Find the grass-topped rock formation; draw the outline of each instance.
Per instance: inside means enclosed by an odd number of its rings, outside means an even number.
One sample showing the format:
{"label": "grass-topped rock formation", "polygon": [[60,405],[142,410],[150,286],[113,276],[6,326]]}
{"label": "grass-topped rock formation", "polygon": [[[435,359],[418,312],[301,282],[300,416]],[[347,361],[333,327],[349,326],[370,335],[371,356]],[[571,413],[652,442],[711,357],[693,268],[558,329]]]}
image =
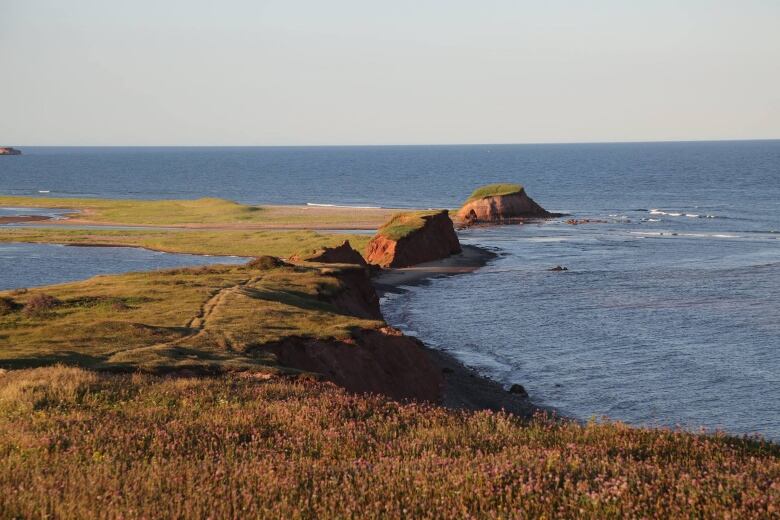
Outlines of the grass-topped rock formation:
{"label": "grass-topped rock formation", "polygon": [[535,218],[548,218],[556,216],[543,208],[528,196],[523,186],[516,184],[490,184],[477,189],[471,195],[457,213],[457,217],[460,222],[466,225],[484,223],[507,223],[524,219]]}
{"label": "grass-topped rock formation", "polygon": [[447,210],[433,210],[398,213],[382,226],[366,248],[366,258],[368,263],[385,267],[406,267],[447,257],[461,252],[460,244]]}

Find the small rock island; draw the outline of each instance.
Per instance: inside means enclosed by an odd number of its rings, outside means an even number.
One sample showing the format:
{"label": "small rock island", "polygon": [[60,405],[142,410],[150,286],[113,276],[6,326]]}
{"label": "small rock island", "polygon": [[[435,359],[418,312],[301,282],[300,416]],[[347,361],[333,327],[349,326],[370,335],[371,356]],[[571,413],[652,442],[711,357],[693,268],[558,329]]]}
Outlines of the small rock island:
{"label": "small rock island", "polygon": [[22,154],[21,150],[11,147],[0,147],[0,155],[20,155]]}
{"label": "small rock island", "polygon": [[448,210],[434,210],[398,213],[380,228],[367,247],[365,255],[368,263],[384,267],[408,267],[413,265],[446,258],[462,251],[453,223],[448,214]]}
{"label": "small rock island", "polygon": [[476,189],[457,213],[458,220],[465,225],[480,224],[486,223],[491,224],[516,222],[524,219],[539,218],[551,218],[559,215],[548,212],[527,195],[523,186],[516,184],[492,184]]}

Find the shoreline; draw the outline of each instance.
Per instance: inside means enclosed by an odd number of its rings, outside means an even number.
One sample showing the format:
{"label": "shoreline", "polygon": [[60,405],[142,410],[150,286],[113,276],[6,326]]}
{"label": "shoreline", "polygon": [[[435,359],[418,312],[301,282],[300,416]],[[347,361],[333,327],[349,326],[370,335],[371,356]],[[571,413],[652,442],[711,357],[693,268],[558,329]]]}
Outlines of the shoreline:
{"label": "shoreline", "polygon": [[13,216],[0,216],[0,225],[7,224],[11,224],[33,222],[40,222],[45,221],[54,220],[52,216],[38,215],[15,215]]}
{"label": "shoreline", "polygon": [[[441,405],[450,409],[503,411],[524,419],[529,419],[538,412],[551,412],[552,410],[534,404],[529,396],[512,393],[505,389],[503,385],[481,374],[461,362],[453,354],[431,347],[420,340],[434,365],[441,371],[444,383]],[[462,253],[440,260],[417,265],[413,267],[388,269],[373,277],[372,281],[380,298],[387,293],[402,293],[407,291],[404,287],[425,285],[431,279],[474,272],[486,265],[498,255],[492,251],[478,246],[464,245]]]}

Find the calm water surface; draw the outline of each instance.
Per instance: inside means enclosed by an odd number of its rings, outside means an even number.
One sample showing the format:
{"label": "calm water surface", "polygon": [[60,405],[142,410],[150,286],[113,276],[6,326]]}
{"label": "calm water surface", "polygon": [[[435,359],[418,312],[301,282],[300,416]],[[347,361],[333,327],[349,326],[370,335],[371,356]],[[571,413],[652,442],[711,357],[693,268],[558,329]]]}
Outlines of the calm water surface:
{"label": "calm water surface", "polygon": [[71,247],[59,245],[35,244],[0,243],[0,290],[39,286],[85,279],[97,275],[188,266],[197,266],[218,263],[245,263],[246,259],[235,257],[214,257],[163,253],[143,249],[114,247]]}
{"label": "calm water surface", "polygon": [[[310,203],[372,205],[392,207],[456,207],[476,185],[499,181],[520,182],[547,209],[572,213],[574,217],[603,219],[609,223],[572,227],[561,221],[464,232],[463,241],[498,249],[502,255],[478,273],[439,280],[386,300],[384,310],[389,322],[404,325],[431,344],[450,352],[505,384],[522,382],[535,400],[580,418],[605,415],[632,423],[718,428],[737,433],[758,432],[780,441],[780,141],[755,142],[468,146],[279,148],[25,148],[24,156],[0,158],[0,194],[43,196],[89,196],[131,198],[173,198],[222,197],[249,203]],[[0,286],[11,286],[26,275],[24,285],[49,282],[47,271],[70,273],[82,261],[45,254],[39,268],[23,254],[0,266]],[[95,262],[95,268],[115,264],[132,250],[121,250]],[[559,263],[571,269],[563,274],[546,271]],[[72,255],[93,256],[74,249]],[[73,279],[86,276],[74,270]]]}

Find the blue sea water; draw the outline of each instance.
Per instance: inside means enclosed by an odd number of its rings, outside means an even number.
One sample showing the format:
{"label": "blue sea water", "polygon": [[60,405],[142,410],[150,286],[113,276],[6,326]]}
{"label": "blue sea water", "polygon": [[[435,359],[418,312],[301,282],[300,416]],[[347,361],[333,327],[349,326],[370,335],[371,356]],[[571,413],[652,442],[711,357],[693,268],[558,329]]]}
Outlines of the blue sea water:
{"label": "blue sea water", "polygon": [[[137,198],[224,197],[248,203],[308,203],[408,207],[457,207],[474,187],[489,182],[520,182],[546,209],[608,222],[571,227],[563,218],[544,223],[468,230],[461,234],[462,241],[496,249],[500,256],[475,274],[439,279],[387,299],[382,306],[388,320],[413,332],[431,345],[446,350],[504,384],[523,383],[535,401],[582,419],[604,415],[634,424],[719,428],[734,433],[758,433],[780,441],[780,141],[547,145],[264,148],[24,148],[24,156],[0,158],[0,194]],[[67,272],[68,268],[51,260],[49,270]],[[8,286],[8,273],[0,267],[0,286]],[[547,271],[556,264],[570,268],[564,272]]]}

